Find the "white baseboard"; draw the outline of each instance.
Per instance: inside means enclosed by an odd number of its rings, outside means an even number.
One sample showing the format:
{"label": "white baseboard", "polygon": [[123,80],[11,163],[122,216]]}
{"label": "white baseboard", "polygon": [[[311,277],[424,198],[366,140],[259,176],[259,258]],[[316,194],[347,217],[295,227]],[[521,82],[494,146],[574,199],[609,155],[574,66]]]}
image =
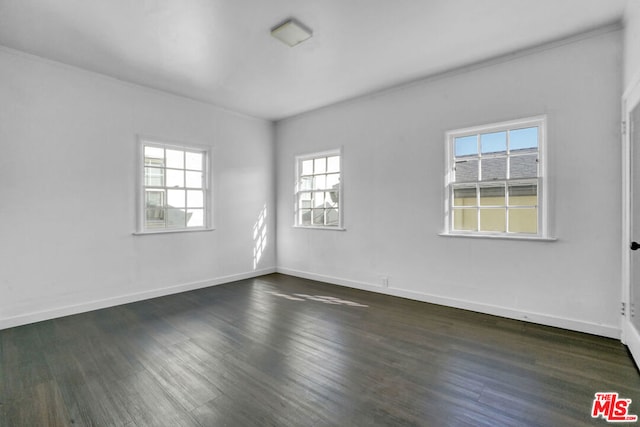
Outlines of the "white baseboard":
{"label": "white baseboard", "polygon": [[255,277],[276,272],[276,268],[273,267],[264,269],[214,278],[209,280],[187,283],[171,286],[96,300],[34,312],[22,314],[16,316],[0,318],[0,330],[36,322],[95,310],[139,301],[188,291],[222,284]]}
{"label": "white baseboard", "polygon": [[617,339],[621,337],[620,326],[600,324],[573,319],[532,312],[525,312],[504,307],[491,305],[407,290],[391,287],[387,288],[377,285],[330,276],[280,267],[276,268],[279,273],[359,289],[431,303],[508,318],[581,332]]}
{"label": "white baseboard", "polygon": [[640,367],[640,334],[637,329],[625,321],[623,324],[624,331],[623,338],[623,343],[627,345],[637,366]]}

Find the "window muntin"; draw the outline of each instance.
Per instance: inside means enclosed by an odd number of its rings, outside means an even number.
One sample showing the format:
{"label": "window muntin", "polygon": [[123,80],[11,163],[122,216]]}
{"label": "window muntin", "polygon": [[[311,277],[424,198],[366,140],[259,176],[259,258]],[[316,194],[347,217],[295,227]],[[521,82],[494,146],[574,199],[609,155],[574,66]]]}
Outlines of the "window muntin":
{"label": "window muntin", "polygon": [[543,164],[542,160],[545,130],[545,118],[533,118],[450,132],[447,137],[448,151],[448,172],[446,214],[447,233],[464,234],[545,237],[542,211],[543,179]]}
{"label": "window muntin", "polygon": [[208,182],[209,178],[208,165],[208,151],[199,148],[171,145],[150,141],[141,141],[143,176],[142,185],[140,225],[140,232],[155,232],[204,229],[208,227]]}
{"label": "window muntin", "polygon": [[296,172],[297,178],[295,200],[295,225],[302,227],[341,228],[342,224],[341,207],[341,155],[339,150],[319,153],[296,157]]}

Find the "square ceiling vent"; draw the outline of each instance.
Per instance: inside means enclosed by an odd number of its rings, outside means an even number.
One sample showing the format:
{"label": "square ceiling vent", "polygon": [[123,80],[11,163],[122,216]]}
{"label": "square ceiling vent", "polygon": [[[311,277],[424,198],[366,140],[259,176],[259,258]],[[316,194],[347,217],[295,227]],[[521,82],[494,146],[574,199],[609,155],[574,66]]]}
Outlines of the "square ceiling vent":
{"label": "square ceiling vent", "polygon": [[295,46],[310,38],[312,36],[312,32],[310,29],[294,19],[290,19],[278,25],[271,30],[271,35],[291,47]]}

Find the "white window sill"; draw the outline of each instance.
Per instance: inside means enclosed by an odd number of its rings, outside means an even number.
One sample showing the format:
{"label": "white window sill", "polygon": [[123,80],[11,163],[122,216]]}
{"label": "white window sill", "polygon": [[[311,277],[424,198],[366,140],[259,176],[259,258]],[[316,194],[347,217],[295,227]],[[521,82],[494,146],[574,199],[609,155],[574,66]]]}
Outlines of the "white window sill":
{"label": "white window sill", "polygon": [[523,235],[513,235],[491,234],[487,234],[455,233],[449,233],[445,232],[443,233],[439,233],[439,236],[447,237],[466,238],[492,239],[505,240],[520,240],[531,241],[554,242],[558,240],[558,239],[554,237],[529,236]]}
{"label": "white window sill", "polygon": [[339,231],[346,231],[346,228],[341,227],[325,226],[327,227],[317,226],[306,226],[294,225],[293,228],[302,229],[322,230]]}
{"label": "white window sill", "polygon": [[135,232],[131,234],[137,236],[150,235],[165,234],[184,233],[201,232],[205,232],[214,231],[214,228],[191,228],[189,229],[175,229],[163,230],[145,231]]}

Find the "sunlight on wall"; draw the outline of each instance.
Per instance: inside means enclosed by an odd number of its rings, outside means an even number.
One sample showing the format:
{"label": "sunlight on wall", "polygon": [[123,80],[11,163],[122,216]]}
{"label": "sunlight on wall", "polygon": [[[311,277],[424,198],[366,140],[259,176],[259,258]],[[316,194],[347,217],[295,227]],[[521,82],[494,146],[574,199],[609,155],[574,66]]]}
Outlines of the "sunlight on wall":
{"label": "sunlight on wall", "polygon": [[267,242],[267,225],[266,221],[267,213],[267,208],[266,203],[258,216],[258,219],[253,228],[253,238],[254,242],[253,257],[253,270],[256,270],[264,252],[266,248]]}

